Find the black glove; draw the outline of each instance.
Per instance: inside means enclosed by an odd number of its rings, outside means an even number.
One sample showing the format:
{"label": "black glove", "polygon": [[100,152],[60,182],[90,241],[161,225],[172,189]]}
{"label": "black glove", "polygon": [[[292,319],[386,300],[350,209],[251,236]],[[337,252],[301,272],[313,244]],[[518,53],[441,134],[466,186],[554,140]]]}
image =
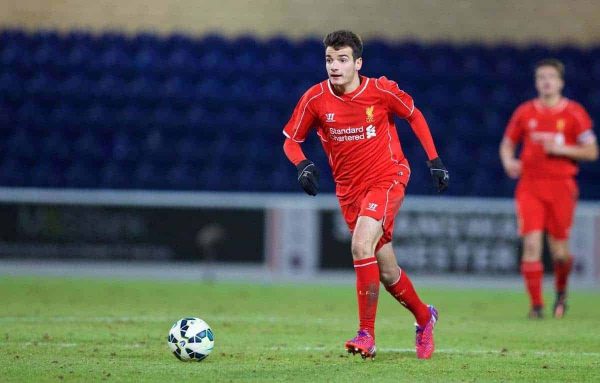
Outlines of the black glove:
{"label": "black glove", "polygon": [[434,186],[438,192],[442,192],[448,188],[449,180],[449,174],[447,170],[439,157],[427,162],[428,167],[430,168],[430,172],[432,177]]}
{"label": "black glove", "polygon": [[307,194],[312,196],[316,196],[318,192],[318,172],[313,162],[307,159],[305,159],[297,165],[298,175],[298,181],[300,185]]}

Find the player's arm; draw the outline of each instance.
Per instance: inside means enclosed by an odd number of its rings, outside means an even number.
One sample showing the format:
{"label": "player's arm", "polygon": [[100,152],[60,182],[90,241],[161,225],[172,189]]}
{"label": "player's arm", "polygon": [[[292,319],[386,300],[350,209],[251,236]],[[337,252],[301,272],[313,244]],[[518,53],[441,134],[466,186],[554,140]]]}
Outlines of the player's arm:
{"label": "player's arm", "polygon": [[506,174],[513,179],[520,177],[522,170],[522,165],[520,160],[516,156],[516,149],[518,144],[522,139],[524,133],[521,122],[521,117],[525,108],[521,106],[522,107],[517,108],[511,117],[508,124],[503,138],[500,144],[499,151],[500,159]]}
{"label": "player's arm", "polygon": [[593,123],[591,118],[583,106],[575,104],[572,109],[573,116],[575,121],[576,144],[572,145],[560,145],[553,141],[544,143],[545,152],[550,155],[565,157],[575,161],[594,161],[598,159],[599,153],[597,140],[592,128]]}
{"label": "player's arm", "polygon": [[405,118],[408,123],[420,142],[428,158],[427,164],[430,170],[434,185],[439,193],[447,189],[449,182],[449,174],[437,152],[430,130],[425,118],[420,110],[413,105],[411,114]]}
{"label": "player's arm", "polygon": [[289,138],[286,138],[283,146],[284,152],[289,160],[296,166],[298,173],[298,182],[307,194],[314,196],[318,193],[318,172],[313,162],[307,159],[303,152],[300,144]]}
{"label": "player's arm", "polygon": [[514,179],[518,178],[521,174],[521,161],[515,157],[516,151],[516,146],[510,138],[505,136],[502,140],[500,146],[499,151],[501,162],[506,173],[510,178]]}
{"label": "player's arm", "polygon": [[594,161],[598,159],[598,146],[596,141],[594,138],[593,142],[581,143],[574,145],[559,145],[553,142],[549,142],[545,143],[544,148],[547,154],[555,156],[559,156],[566,157],[575,161]]}
{"label": "player's arm", "polygon": [[572,113],[575,121],[576,145],[560,145],[554,142],[545,142],[544,145],[545,152],[550,155],[565,157],[575,161],[594,161],[598,159],[598,149],[597,140],[592,128],[593,123],[591,118],[583,106],[576,104],[572,107]]}
{"label": "player's arm", "polygon": [[423,115],[419,109],[415,107],[414,102],[411,96],[399,88],[397,83],[382,77],[376,80],[376,86],[385,96],[386,102],[390,111],[399,117],[405,119],[410,125],[414,133],[417,137],[426,153],[428,159],[427,163],[436,189],[441,192],[447,189],[449,181],[449,174],[443,163],[438,155],[429,127]]}
{"label": "player's arm", "polygon": [[307,159],[303,152],[300,144],[304,141],[306,136],[316,121],[316,117],[312,108],[311,101],[318,97],[320,93],[313,91],[316,89],[312,88],[305,93],[298,103],[289,121],[283,129],[283,133],[286,137],[283,145],[283,149],[286,156],[296,167],[298,174],[298,181],[300,185],[307,194],[314,196],[318,193],[318,172],[313,162]]}

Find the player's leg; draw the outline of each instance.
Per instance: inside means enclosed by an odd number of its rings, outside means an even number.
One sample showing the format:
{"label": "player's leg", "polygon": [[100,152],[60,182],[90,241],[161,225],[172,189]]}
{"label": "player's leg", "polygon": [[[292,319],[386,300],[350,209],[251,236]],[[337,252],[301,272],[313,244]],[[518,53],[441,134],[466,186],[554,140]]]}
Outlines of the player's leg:
{"label": "player's leg", "polygon": [[397,264],[392,244],[387,242],[378,250],[376,255],[379,263],[381,280],[387,291],[414,315],[416,322],[416,333],[415,344],[417,357],[421,359],[429,359],[435,350],[433,333],[438,317],[437,311],[433,306],[429,306],[423,303],[414,288],[412,282],[405,271],[400,268]]}
{"label": "player's leg", "polygon": [[555,318],[562,318],[566,312],[567,306],[567,291],[568,279],[572,269],[573,259],[569,251],[568,240],[562,240],[556,239],[549,235],[548,238],[548,243],[553,260],[555,281],[556,298],[553,307],[553,314]]}
{"label": "player's leg", "polygon": [[577,186],[573,180],[567,180],[552,188],[554,191],[554,200],[550,209],[550,217],[548,231],[548,245],[553,259],[555,280],[556,298],[553,308],[553,315],[557,318],[562,318],[566,312],[567,304],[567,291],[568,279],[572,269],[573,263],[573,257],[570,252],[568,238],[573,219],[578,193]]}
{"label": "player's leg", "polygon": [[535,186],[520,182],[517,188],[516,197],[517,215],[519,230],[522,240],[522,246],[521,271],[530,300],[530,308],[529,317],[534,319],[543,317],[543,299],[542,290],[543,274],[542,251],[545,208],[543,203],[534,192]]}
{"label": "player's leg", "polygon": [[542,260],[542,253],[543,235],[542,231],[535,231],[527,233],[523,237],[523,250],[521,264],[521,271],[530,299],[530,318],[535,319],[543,317],[543,308],[544,304],[543,297],[543,276],[544,270]]}
{"label": "player's leg", "polygon": [[359,216],[357,222],[352,238],[351,248],[354,266],[356,274],[356,283],[358,300],[360,323],[360,329],[368,330],[370,334],[374,336],[374,330],[375,320],[379,291],[379,267],[376,259],[374,255],[376,245],[382,234],[381,222],[366,216]]}
{"label": "player's leg", "polygon": [[379,292],[379,268],[377,260],[374,255],[376,246],[383,232],[381,222],[369,216],[359,216],[353,232],[351,248],[356,278],[356,286],[359,316],[359,330],[356,337],[346,342],[345,347],[349,352],[362,354],[363,358],[374,357],[376,352],[375,341],[375,322]]}
{"label": "player's leg", "polygon": [[403,305],[412,312],[416,319],[416,338],[415,342],[417,358],[427,359],[432,356],[434,349],[433,331],[438,317],[437,310],[432,306],[428,306],[423,303],[416,292],[410,279],[406,273],[398,267],[392,244],[391,244],[393,233],[395,217],[399,211],[404,198],[405,186],[408,180],[407,178],[395,180],[390,186],[382,185],[381,189],[372,191],[371,199],[377,199],[376,193],[380,194],[379,198],[385,199],[384,214],[381,222],[383,233],[376,248],[376,255],[380,269],[380,278],[387,290]]}
{"label": "player's leg", "polygon": [[414,315],[416,322],[419,326],[425,326],[431,318],[431,314],[427,305],[423,303],[416,292],[412,283],[406,272],[397,265],[396,257],[391,243],[387,243],[380,248],[376,255],[379,264],[380,272],[380,279],[386,289],[396,300],[410,311]]}

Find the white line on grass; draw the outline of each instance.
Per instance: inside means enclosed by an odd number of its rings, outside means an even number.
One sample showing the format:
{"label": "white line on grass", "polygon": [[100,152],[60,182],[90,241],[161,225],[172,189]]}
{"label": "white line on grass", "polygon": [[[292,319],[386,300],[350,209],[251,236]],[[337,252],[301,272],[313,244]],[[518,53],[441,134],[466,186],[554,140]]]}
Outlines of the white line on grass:
{"label": "white line on grass", "polygon": [[[49,317],[13,316],[0,317],[0,323],[22,322],[33,323],[41,321],[64,323],[104,323],[153,322],[174,322],[173,316],[157,316],[144,315],[140,316],[98,316],[94,317],[86,316],[53,316]],[[218,322],[259,323],[305,324],[310,325],[328,323],[341,323],[342,321],[335,318],[320,319],[316,318],[311,320],[273,316],[232,316],[220,315],[207,318],[211,323]],[[531,354],[542,356],[558,356],[562,355],[600,357],[600,352],[551,351],[533,350],[514,350],[504,352],[500,350],[475,350],[445,349],[436,349],[436,353],[463,355],[472,355],[495,354],[500,355]],[[338,352],[339,349],[327,348],[323,346],[300,346],[291,351],[305,351],[310,352],[319,351]],[[379,352],[395,352],[399,353],[414,352],[414,348],[379,348]],[[78,343],[64,343],[38,342],[37,345],[50,345],[60,347],[76,347]],[[270,350],[290,350],[289,347],[272,346]]]}
{"label": "white line on grass", "polygon": [[[174,323],[177,318],[173,316],[159,316],[143,315],[141,316],[97,316],[93,317],[87,316],[52,316],[48,317],[14,316],[0,316],[0,323],[23,322],[32,323],[42,321],[46,322],[67,323],[99,323],[142,322],[146,323],[155,322],[170,322]],[[271,323],[292,324],[296,325],[301,324],[315,325],[322,324],[341,323],[343,319],[333,318],[323,318],[301,319],[294,317],[268,316],[239,316],[217,315],[202,317],[211,323],[216,322],[262,323]],[[383,320],[381,322],[385,323],[387,321]]]}
{"label": "white line on grass", "polygon": [[[452,349],[436,349],[434,353],[465,355],[478,355],[489,354],[502,355],[531,354],[543,356],[560,356],[564,355],[600,357],[600,352],[583,352],[565,351],[567,352],[553,351],[527,350],[515,350],[511,351],[493,350],[470,350]],[[338,352],[338,349],[327,348],[323,346],[305,346],[296,348],[299,351],[321,351]],[[378,348],[378,352],[404,353],[406,352],[411,353],[415,352],[415,348]],[[270,349],[274,350],[287,349],[284,347],[273,347]]]}
{"label": "white line on grass", "polygon": [[[504,355],[509,356],[522,354],[544,356],[579,356],[600,357],[600,352],[577,352],[569,351],[565,352],[553,351],[527,350],[515,350],[507,352],[496,350],[464,350],[452,348],[442,349],[435,350],[435,353],[441,354],[458,355]],[[288,347],[272,346],[267,349],[271,351],[294,351],[317,352],[324,352],[343,353],[344,351],[338,348],[330,348],[323,346],[310,346]],[[85,343],[56,343],[45,341],[39,342],[26,342],[24,346],[49,346],[61,348],[69,348],[81,346],[89,346]],[[415,348],[379,348],[377,352],[384,353],[415,353]],[[145,345],[137,344],[126,344],[118,348],[137,348],[146,347]]]}

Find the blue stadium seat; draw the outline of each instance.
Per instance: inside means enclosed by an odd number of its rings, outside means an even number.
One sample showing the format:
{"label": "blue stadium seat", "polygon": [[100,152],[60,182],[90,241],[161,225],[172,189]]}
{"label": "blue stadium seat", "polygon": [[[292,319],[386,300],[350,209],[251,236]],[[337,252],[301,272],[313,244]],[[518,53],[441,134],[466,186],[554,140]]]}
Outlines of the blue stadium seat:
{"label": "blue stadium seat", "polygon": [[146,73],[136,77],[130,82],[124,86],[127,97],[131,100],[136,100],[139,104],[143,104],[146,107],[155,107],[160,101],[160,94],[156,91],[159,87],[158,81],[154,79]]}
{"label": "blue stadium seat", "polygon": [[27,183],[29,176],[28,171],[29,167],[21,162],[13,156],[11,156],[0,164],[0,184],[4,186],[13,186],[17,187],[28,186],[35,186]]}
{"label": "blue stadium seat", "polygon": [[50,135],[43,139],[42,144],[40,150],[41,158],[48,162],[54,162],[56,161],[65,162],[71,158],[71,146],[68,139],[59,131],[52,131]]}
{"label": "blue stadium seat", "polygon": [[167,188],[166,175],[166,170],[162,167],[157,166],[148,160],[145,160],[139,164],[135,170],[133,183],[133,187],[145,189],[154,189],[158,190]]}
{"label": "blue stadium seat", "polygon": [[91,131],[85,131],[75,142],[73,148],[74,157],[79,161],[95,165],[101,164],[107,157],[106,149],[100,139]]}
{"label": "blue stadium seat", "polygon": [[187,113],[184,117],[184,123],[186,126],[188,132],[195,133],[201,135],[207,139],[214,138],[217,134],[219,130],[213,129],[206,129],[207,121],[210,121],[210,117],[211,115],[205,108],[200,105],[194,105],[189,109]]}
{"label": "blue stadium seat", "polygon": [[10,159],[14,159],[18,162],[24,164],[32,164],[37,155],[37,142],[30,133],[27,132],[25,128],[19,127],[12,136],[7,138],[5,150],[5,158]]}
{"label": "blue stadium seat", "polygon": [[136,144],[137,140],[130,134],[121,131],[116,134],[113,140],[111,147],[111,159],[118,161],[134,161],[138,159],[139,153],[139,149]]}
{"label": "blue stadium seat", "polygon": [[[95,84],[89,84],[89,88],[83,87],[76,93],[79,97],[86,97],[86,93],[90,93],[93,97],[94,101],[119,107],[125,105],[129,100],[129,96],[126,92],[125,86],[126,84],[123,78],[115,76],[109,71],[100,77]],[[83,85],[88,85],[89,81],[85,78],[83,78]]]}
{"label": "blue stadium seat", "polygon": [[77,188],[97,188],[100,184],[99,180],[98,173],[93,166],[87,165],[83,162],[76,162],[67,169],[65,175],[67,185]]}
{"label": "blue stadium seat", "polygon": [[211,146],[211,142],[199,139],[193,135],[189,135],[179,139],[175,147],[177,157],[175,162],[187,164],[196,167],[202,165],[210,159],[210,155],[212,151]]}
{"label": "blue stadium seat", "polygon": [[149,131],[142,141],[141,146],[141,154],[146,161],[159,166],[165,166],[169,164],[173,164],[177,158],[177,154],[173,150],[174,143],[171,137],[168,136],[159,129],[155,129],[150,131]]}
{"label": "blue stadium seat", "polygon": [[198,69],[202,72],[206,74],[211,74],[211,76],[215,76],[221,79],[228,78],[233,73],[234,69],[231,65],[223,65],[224,62],[228,62],[230,58],[229,59],[228,53],[222,50],[221,51],[222,47],[217,47],[217,49],[208,49],[200,58],[198,62]]}
{"label": "blue stadium seat", "polygon": [[182,163],[176,165],[172,167],[167,171],[166,178],[166,182],[168,187],[173,189],[192,190],[196,189],[199,184],[199,171],[187,164]]}
{"label": "blue stadium seat", "polygon": [[132,188],[134,184],[132,178],[132,172],[125,162],[110,161],[101,169],[100,182],[99,187],[106,189],[125,189]]}
{"label": "blue stadium seat", "polygon": [[31,172],[30,174],[32,186],[43,187],[54,187],[52,188],[65,187],[66,185],[65,178],[63,175],[64,173],[61,168],[54,163],[50,161],[42,161],[37,164],[31,168]]}
{"label": "blue stadium seat", "polygon": [[225,87],[224,83],[215,78],[210,77],[200,81],[195,85],[194,94],[194,98],[198,103],[207,107],[220,106],[227,101],[226,96],[222,93]]}
{"label": "blue stadium seat", "polygon": [[166,66],[165,60],[161,55],[157,48],[153,46],[143,46],[136,54],[133,59],[133,65],[135,69],[138,73],[151,74],[159,74],[164,73]]}

